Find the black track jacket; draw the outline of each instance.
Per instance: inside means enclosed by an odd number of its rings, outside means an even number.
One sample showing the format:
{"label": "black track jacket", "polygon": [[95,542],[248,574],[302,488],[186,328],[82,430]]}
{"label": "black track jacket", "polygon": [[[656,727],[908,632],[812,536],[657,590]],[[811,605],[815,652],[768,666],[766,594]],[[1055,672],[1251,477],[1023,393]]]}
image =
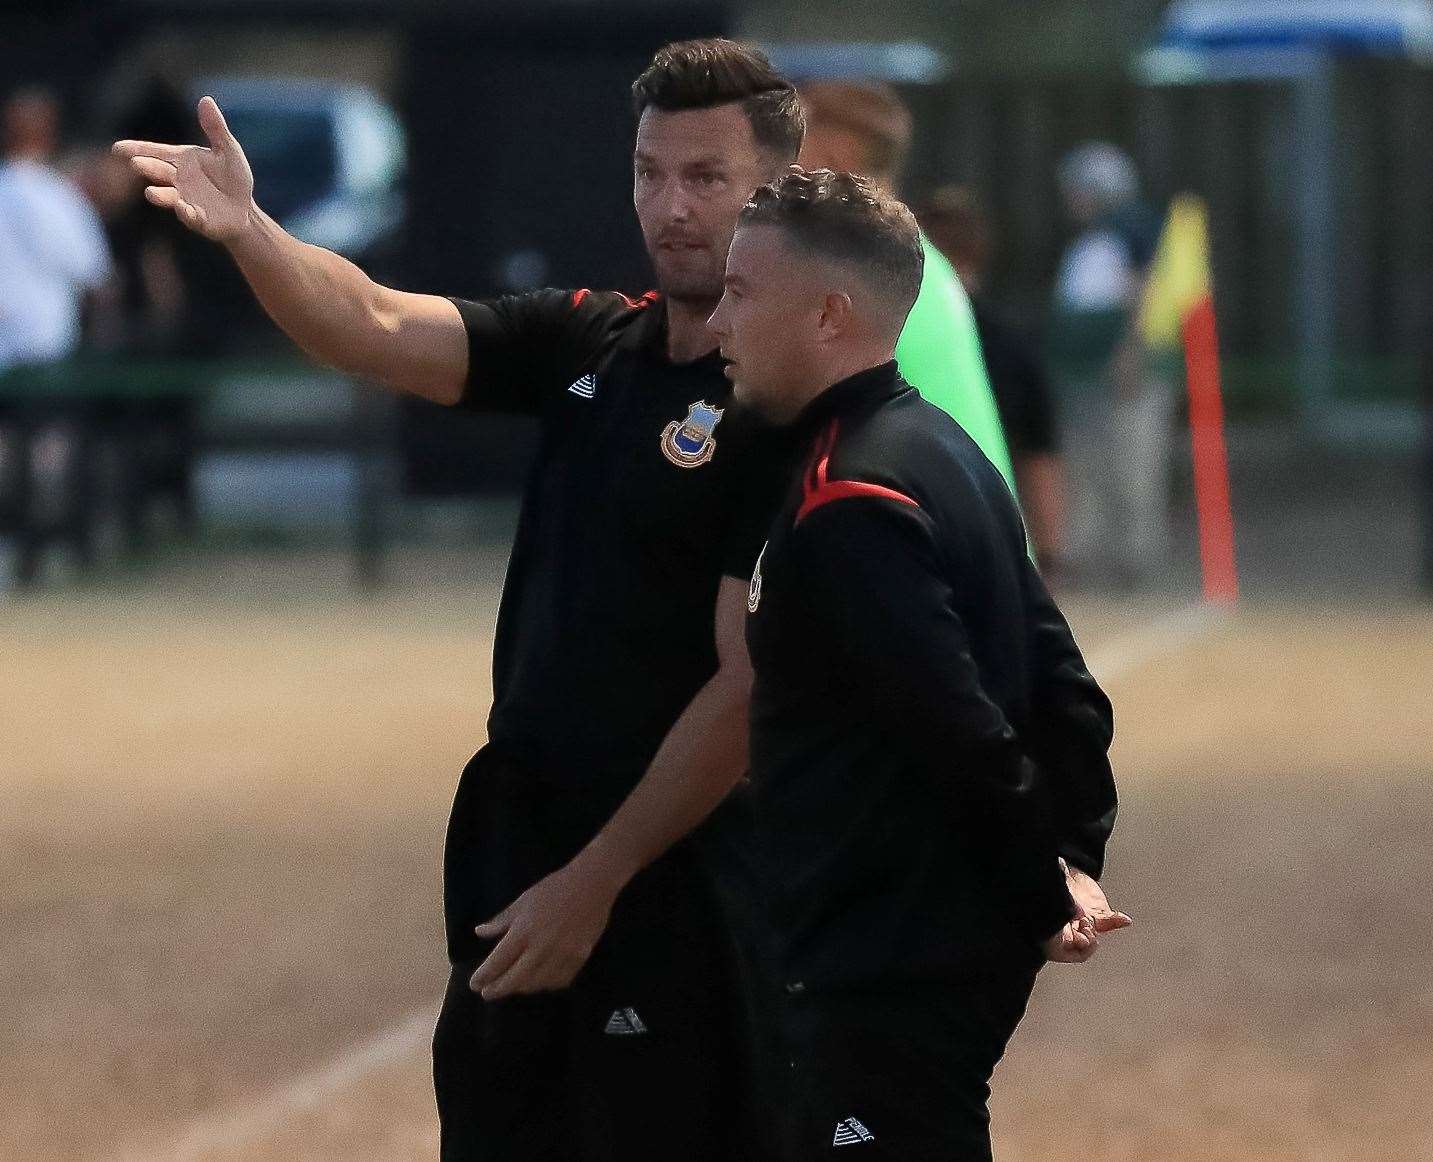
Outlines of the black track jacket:
{"label": "black track jacket", "polygon": [[962,429],[901,380],[893,361],[842,381],[817,398],[798,421],[798,435],[810,450],[776,520],[751,582],[747,638],[756,674],[752,716],[752,763],[781,967],[788,988],[868,987],[912,979],[966,979],[1039,963],[1042,943],[1074,914],[1056,856],[1098,877],[1117,806],[1108,754],[1113,714],[1027,554],[1022,520],[1002,478]]}

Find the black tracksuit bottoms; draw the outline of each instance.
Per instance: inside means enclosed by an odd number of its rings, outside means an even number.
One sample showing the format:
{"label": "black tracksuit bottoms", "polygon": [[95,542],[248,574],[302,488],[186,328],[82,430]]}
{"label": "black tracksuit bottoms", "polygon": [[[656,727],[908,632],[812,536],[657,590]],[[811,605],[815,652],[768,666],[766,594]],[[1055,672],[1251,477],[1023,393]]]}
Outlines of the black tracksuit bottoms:
{"label": "black tracksuit bottoms", "polygon": [[575,806],[569,793],[542,785],[486,751],[469,764],[455,802],[445,863],[445,891],[452,973],[432,1045],[443,1162],[631,1162],[638,1159],[721,1162],[741,1157],[743,1080],[730,941],[691,849],[682,844],[639,874],[619,897],[605,935],[570,989],[488,1003],[467,987],[472,972],[493,944],[476,940],[470,931],[534,883],[568,861],[596,830],[612,804]]}

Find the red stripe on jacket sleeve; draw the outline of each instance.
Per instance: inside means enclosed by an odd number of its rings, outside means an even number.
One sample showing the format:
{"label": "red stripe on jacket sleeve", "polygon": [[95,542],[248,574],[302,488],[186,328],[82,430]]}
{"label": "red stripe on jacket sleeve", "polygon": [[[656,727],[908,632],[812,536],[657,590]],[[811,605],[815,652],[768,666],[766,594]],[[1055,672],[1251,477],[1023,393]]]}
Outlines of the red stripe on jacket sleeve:
{"label": "red stripe on jacket sleeve", "polygon": [[[636,300],[619,291],[611,292],[617,294],[623,301],[627,308],[633,310],[643,309],[652,305],[660,299],[660,292],[651,289]],[[593,293],[590,289],[585,288],[575,291],[571,297],[570,305],[575,310],[580,304]]]}
{"label": "red stripe on jacket sleeve", "polygon": [[839,421],[834,421],[816,444],[812,459],[803,479],[803,501],[797,512],[794,523],[798,524],[812,512],[827,504],[838,500],[859,497],[881,498],[919,508],[918,502],[897,490],[865,482],[841,480],[832,481],[828,479],[829,463],[839,429]]}
{"label": "red stripe on jacket sleeve", "polygon": [[629,309],[637,310],[645,308],[656,302],[660,296],[659,291],[651,290],[642,295],[639,299],[634,299],[621,292],[617,292]]}

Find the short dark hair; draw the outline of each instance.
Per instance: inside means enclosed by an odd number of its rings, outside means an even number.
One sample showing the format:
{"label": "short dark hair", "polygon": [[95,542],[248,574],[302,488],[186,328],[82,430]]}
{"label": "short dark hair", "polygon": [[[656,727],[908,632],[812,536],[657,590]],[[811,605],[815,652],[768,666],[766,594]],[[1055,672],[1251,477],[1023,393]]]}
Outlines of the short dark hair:
{"label": "short dark hair", "polygon": [[919,228],[909,208],[862,176],[827,170],[805,171],[793,167],[793,171],[757,190],[741,212],[738,225],[771,225],[786,231],[801,249],[830,258],[860,271],[868,285],[901,311],[902,319],[918,297],[924,270],[924,256]]}
{"label": "short dark hair", "polygon": [[757,144],[783,164],[796,160],[805,134],[805,118],[794,86],[774,69],[767,57],[757,49],[722,37],[672,42],[658,50],[649,66],[632,85],[634,111],[638,117],[650,107],[669,112],[740,103],[748,118]]}

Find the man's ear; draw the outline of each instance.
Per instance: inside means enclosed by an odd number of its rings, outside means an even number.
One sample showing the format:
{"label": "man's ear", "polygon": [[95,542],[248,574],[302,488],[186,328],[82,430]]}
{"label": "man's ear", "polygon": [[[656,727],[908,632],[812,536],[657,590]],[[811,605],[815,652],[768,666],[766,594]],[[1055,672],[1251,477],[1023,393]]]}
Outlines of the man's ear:
{"label": "man's ear", "polygon": [[838,338],[846,332],[851,325],[853,308],[850,296],[843,292],[829,292],[824,296],[821,316],[818,322],[818,333],[820,338],[827,341]]}

